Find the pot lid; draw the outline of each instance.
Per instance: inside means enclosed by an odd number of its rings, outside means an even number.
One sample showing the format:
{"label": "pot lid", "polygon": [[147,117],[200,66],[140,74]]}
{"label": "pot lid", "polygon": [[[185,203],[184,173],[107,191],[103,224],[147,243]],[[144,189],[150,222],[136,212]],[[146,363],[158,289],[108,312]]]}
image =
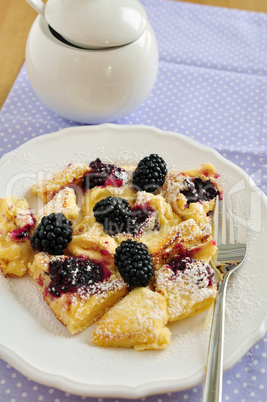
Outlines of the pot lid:
{"label": "pot lid", "polygon": [[145,29],[147,25],[147,17],[144,9],[138,0],[48,0],[44,10],[44,15],[49,25],[64,38],[73,44],[81,47],[90,48],[106,48],[124,45],[138,39]]}

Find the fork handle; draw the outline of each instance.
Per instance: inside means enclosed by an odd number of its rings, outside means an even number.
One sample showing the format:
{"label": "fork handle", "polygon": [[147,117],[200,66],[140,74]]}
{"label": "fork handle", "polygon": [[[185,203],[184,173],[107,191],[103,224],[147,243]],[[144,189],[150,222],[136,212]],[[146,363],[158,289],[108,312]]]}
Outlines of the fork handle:
{"label": "fork handle", "polygon": [[223,355],[224,333],[225,307],[225,298],[228,275],[226,275],[218,290],[218,296],[215,305],[213,316],[208,355],[202,402],[221,402],[222,398],[222,389],[223,367]]}

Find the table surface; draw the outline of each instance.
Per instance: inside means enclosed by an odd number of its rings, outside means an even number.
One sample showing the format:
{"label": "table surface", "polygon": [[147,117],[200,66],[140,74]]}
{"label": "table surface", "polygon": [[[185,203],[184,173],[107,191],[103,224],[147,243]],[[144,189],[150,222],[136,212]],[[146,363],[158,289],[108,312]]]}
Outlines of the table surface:
{"label": "table surface", "polygon": [[[1,109],[4,102],[24,61],[24,55],[25,45],[28,33],[33,21],[37,14],[26,2],[25,0],[0,0],[0,36],[2,44],[0,50],[0,108]],[[220,6],[260,12],[267,12],[267,0],[191,0],[192,3]]]}
{"label": "table surface", "polygon": [[[118,124],[143,124],[183,134],[203,144],[207,144],[249,174],[260,189],[267,195],[267,62],[266,55],[267,33],[267,14],[249,12],[217,7],[205,7],[178,1],[156,0],[141,0],[145,7],[158,40],[159,52],[159,71],[157,80],[152,92],[146,101],[133,113],[116,122]],[[7,64],[6,74],[14,74],[13,80],[4,80],[4,64],[13,53],[6,50],[5,57],[1,56],[1,78],[7,87],[8,96],[0,113],[0,157],[34,137],[79,124],[60,117],[45,107],[35,95],[27,75],[25,64],[20,71],[24,58],[23,34],[17,34],[15,42],[22,55],[17,67],[19,74],[11,90],[9,90],[17,74],[14,69],[16,62]],[[267,402],[266,376],[267,370],[267,333],[261,341],[257,342],[235,365],[224,374],[223,393],[223,401],[248,402]],[[53,402],[79,402],[85,399],[89,402],[115,402],[119,399],[84,398],[69,394],[51,387],[47,387],[33,381],[0,358],[0,402],[34,402],[38,401]],[[24,39],[35,15],[24,0],[0,0],[1,7],[0,18],[1,26],[10,31],[18,29],[16,21],[23,25]],[[184,401],[197,402],[201,401],[202,383],[188,390],[143,398],[138,401],[155,402],[180,402]],[[246,294],[246,300],[236,304],[235,312],[246,310],[250,316],[250,296],[256,294],[252,287]],[[259,11],[263,11],[265,1],[247,3],[247,10],[255,9],[252,5],[263,5]],[[263,292],[261,303],[267,304],[267,293]],[[210,4],[227,5],[227,3],[219,0]],[[8,36],[1,35],[4,44],[7,44]],[[232,0],[230,6],[237,8],[238,4]],[[233,312],[229,312],[227,320],[233,318]],[[263,221],[264,226],[267,233],[267,222]],[[19,8],[24,8],[24,14]],[[236,319],[236,326],[240,321]]]}

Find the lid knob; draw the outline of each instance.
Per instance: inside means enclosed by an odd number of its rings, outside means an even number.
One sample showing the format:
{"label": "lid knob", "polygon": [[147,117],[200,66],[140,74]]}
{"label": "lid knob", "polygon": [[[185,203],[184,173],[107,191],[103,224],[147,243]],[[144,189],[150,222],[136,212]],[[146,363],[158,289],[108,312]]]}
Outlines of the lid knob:
{"label": "lid knob", "polygon": [[138,0],[48,0],[46,5],[40,0],[26,0],[35,10],[44,16],[50,26],[65,39],[72,44],[85,48],[106,48],[124,45],[134,41],[139,38],[144,31],[147,25],[147,18],[145,10]]}

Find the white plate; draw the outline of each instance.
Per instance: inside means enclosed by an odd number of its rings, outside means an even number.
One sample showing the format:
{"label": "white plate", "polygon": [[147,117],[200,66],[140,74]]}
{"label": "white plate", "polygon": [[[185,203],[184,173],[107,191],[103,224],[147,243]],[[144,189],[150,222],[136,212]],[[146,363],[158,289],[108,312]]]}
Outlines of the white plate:
{"label": "white plate", "polygon": [[[267,202],[266,198],[243,171],[211,149],[195,142],[184,136],[143,126],[106,125],[69,128],[55,133],[42,136],[30,141],[2,158],[0,162],[0,196],[14,194],[27,197],[34,209],[36,204],[28,189],[37,179],[54,172],[72,162],[88,162],[99,156],[103,161],[124,164],[135,164],[144,156],[150,153],[158,153],[164,157],[169,168],[187,169],[192,168],[203,162],[212,162],[221,174],[221,184],[226,195],[238,191],[248,214],[249,246],[247,259],[242,268],[230,280],[227,297],[224,368],[229,369],[245,354],[250,347],[264,336],[267,328],[267,294],[266,290],[267,278],[266,259]],[[90,343],[93,327],[76,336],[71,336],[68,332],[55,318],[42,299],[36,287],[29,278],[11,279],[0,275],[0,356],[20,371],[35,381],[80,395],[91,396],[140,398],[147,395],[182,390],[196,385],[202,381],[204,376],[209,334],[204,328],[207,313],[171,324],[172,343],[165,351],[151,351],[137,352],[133,350],[107,349],[96,347]]]}

